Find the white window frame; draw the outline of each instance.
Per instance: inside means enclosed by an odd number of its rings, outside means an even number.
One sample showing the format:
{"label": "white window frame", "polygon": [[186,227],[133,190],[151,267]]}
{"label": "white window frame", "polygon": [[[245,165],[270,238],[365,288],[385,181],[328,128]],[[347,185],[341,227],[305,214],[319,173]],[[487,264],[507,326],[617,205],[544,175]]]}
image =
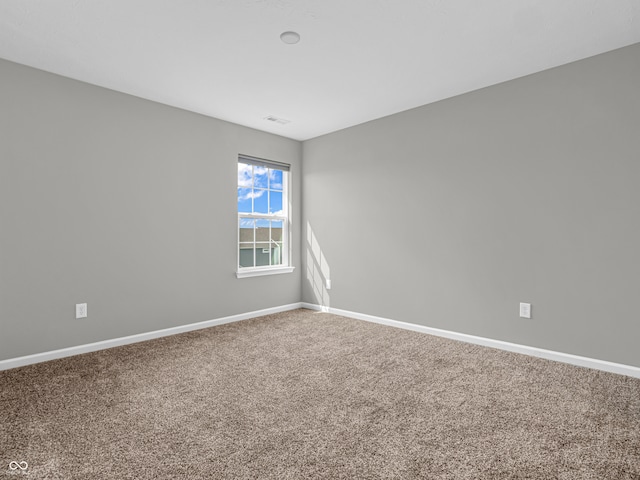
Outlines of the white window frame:
{"label": "white window frame", "polygon": [[[276,274],[291,273],[296,268],[290,265],[290,251],[291,247],[290,230],[290,183],[289,179],[290,175],[290,166],[286,164],[257,158],[241,154],[238,157],[238,164],[248,164],[254,167],[260,166],[279,170],[283,172],[282,204],[282,214],[242,213],[238,210],[238,218],[236,231],[237,233],[237,267],[236,274],[237,278],[242,278]],[[254,267],[240,267],[240,228],[242,219],[267,220],[273,220],[282,221],[282,262],[278,265],[256,266],[255,247],[257,243],[254,230],[253,248],[254,254]],[[238,184],[237,188],[248,188]]]}

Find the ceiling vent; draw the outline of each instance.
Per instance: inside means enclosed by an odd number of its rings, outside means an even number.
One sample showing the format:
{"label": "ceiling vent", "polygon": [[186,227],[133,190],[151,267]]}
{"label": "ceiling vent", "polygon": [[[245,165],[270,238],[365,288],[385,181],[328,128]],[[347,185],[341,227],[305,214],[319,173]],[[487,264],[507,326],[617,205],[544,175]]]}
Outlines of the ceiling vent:
{"label": "ceiling vent", "polygon": [[270,115],[271,116],[264,117],[264,119],[270,122],[276,123],[282,125],[284,125],[289,123],[292,121],[280,118]]}

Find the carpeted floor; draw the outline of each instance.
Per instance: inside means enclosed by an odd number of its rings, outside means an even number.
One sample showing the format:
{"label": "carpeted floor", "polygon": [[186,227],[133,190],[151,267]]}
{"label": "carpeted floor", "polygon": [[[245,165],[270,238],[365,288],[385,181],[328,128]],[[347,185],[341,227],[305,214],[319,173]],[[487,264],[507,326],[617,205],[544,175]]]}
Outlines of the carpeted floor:
{"label": "carpeted floor", "polygon": [[[594,479],[640,479],[640,380],[586,369],[307,310],[298,310],[2,372],[0,372],[0,478],[71,479]],[[7,468],[12,461],[28,461],[28,470]]]}

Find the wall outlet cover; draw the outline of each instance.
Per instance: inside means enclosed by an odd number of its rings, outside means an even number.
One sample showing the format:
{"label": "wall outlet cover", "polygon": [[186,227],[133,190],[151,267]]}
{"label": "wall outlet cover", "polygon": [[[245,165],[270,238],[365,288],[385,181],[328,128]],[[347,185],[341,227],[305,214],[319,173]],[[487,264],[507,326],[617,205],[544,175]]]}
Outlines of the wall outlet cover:
{"label": "wall outlet cover", "polygon": [[527,303],[520,303],[520,317],[523,318],[531,318],[531,304]]}
{"label": "wall outlet cover", "polygon": [[79,304],[76,304],[76,317],[77,319],[82,318],[86,318],[87,316],[87,303],[83,303]]}

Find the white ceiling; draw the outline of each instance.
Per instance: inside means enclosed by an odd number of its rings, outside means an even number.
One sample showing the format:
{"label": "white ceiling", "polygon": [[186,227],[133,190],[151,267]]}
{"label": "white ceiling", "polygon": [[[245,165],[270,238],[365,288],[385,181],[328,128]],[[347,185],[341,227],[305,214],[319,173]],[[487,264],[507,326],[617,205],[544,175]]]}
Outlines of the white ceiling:
{"label": "white ceiling", "polygon": [[[632,44],[640,41],[640,0],[0,0],[0,57],[90,83],[299,140],[307,139],[363,122]],[[285,45],[278,36],[286,30],[297,30],[302,38],[298,45]],[[270,114],[292,121],[284,126],[263,119]]]}

